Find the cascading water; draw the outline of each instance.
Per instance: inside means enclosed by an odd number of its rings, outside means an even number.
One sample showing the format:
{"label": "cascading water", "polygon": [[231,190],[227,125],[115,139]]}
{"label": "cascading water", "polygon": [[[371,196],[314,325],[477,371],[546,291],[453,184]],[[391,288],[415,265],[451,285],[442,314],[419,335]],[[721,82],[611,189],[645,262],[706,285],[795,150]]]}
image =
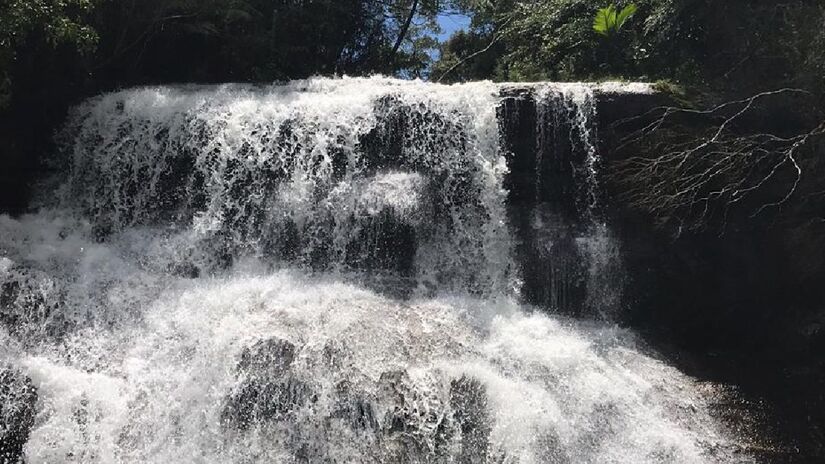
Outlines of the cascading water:
{"label": "cascading water", "polygon": [[[700,384],[639,349],[631,334],[613,327],[540,314],[516,302],[522,285],[507,208],[507,166],[497,114],[502,102],[499,86],[488,83],[448,86],[375,78],[301,81],[279,86],[164,87],[130,90],[97,97],[77,108],[61,138],[66,161],[57,196],[41,198],[38,212],[16,219],[0,216],[0,361],[10,367],[0,372],[1,439],[24,436],[0,452],[23,451],[28,463],[187,463],[314,462],[606,463],[730,462],[738,442],[710,414],[716,387]],[[545,127],[594,124],[586,111],[576,109],[574,120],[540,124]],[[579,108],[592,104],[549,89],[547,93]],[[577,141],[594,148],[592,134],[581,128]],[[595,147],[585,166],[595,169]],[[568,91],[585,92],[586,86],[570,86]],[[21,411],[35,414],[29,425]]]}
{"label": "cascading water", "polygon": [[[604,219],[604,205],[599,184],[600,157],[597,146],[596,87],[590,85],[550,83],[532,86],[532,93],[505,100],[501,113],[506,122],[504,126],[504,142],[514,154],[510,179],[511,219],[514,224],[521,243],[516,249],[524,271],[526,297],[528,301],[558,312],[594,319],[612,320],[620,309],[624,275],[619,247]],[[645,90],[627,88],[626,92]]]}
{"label": "cascading water", "polygon": [[[621,300],[621,279],[623,275],[618,246],[602,217],[600,200],[601,196],[598,177],[601,160],[598,154],[596,126],[596,102],[594,88],[577,84],[550,84],[539,88],[536,96],[538,109],[537,126],[537,199],[542,197],[542,168],[545,156],[559,156],[558,138],[562,136],[562,128],[566,128],[571,155],[580,154],[579,159],[561,157],[561,162],[573,163],[570,178],[573,182],[571,192],[564,192],[564,196],[572,200],[573,221],[556,221],[571,227],[579,227],[574,239],[576,254],[580,259],[565,265],[582,267],[586,289],[583,305],[588,314],[609,320],[618,310]],[[569,304],[560,297],[551,293],[551,300],[556,308],[563,308]],[[564,288],[571,284],[563,279],[553,279],[552,292],[561,293],[556,287],[560,285]],[[540,215],[542,209],[537,209],[538,230],[545,227]],[[556,262],[557,258],[551,253],[549,260]],[[547,133],[551,129],[554,133],[551,138]],[[565,274],[576,274],[568,270]]]}

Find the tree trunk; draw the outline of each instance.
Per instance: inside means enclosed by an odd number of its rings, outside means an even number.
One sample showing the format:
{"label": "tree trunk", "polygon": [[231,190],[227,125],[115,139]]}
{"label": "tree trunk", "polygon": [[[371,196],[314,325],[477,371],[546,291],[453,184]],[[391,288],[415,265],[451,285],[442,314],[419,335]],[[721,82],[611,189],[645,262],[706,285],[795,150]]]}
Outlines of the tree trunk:
{"label": "tree trunk", "polygon": [[414,0],[410,10],[410,12],[405,22],[399,32],[397,40],[393,48],[391,55],[391,61],[394,61],[398,51],[402,45],[403,41],[407,34],[413,20],[417,12],[419,0]]}

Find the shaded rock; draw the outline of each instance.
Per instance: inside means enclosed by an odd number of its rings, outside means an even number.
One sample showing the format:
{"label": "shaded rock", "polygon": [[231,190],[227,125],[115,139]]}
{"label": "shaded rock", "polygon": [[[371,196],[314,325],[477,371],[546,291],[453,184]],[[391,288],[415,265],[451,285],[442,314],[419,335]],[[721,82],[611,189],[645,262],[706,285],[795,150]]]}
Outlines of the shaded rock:
{"label": "shaded rock", "polygon": [[262,340],[258,342],[250,348],[246,348],[242,351],[238,367],[239,371],[257,375],[278,376],[285,374],[289,369],[295,359],[296,349],[294,345],[288,341],[277,339]]}
{"label": "shaded rock", "polygon": [[309,384],[297,378],[289,370],[295,358],[296,347],[287,341],[276,339],[270,339],[259,342],[242,352],[238,367],[242,380],[239,386],[230,395],[222,413],[222,423],[244,430],[257,423],[285,421],[295,411],[314,399],[313,391]]}
{"label": "shaded rock", "polygon": [[386,209],[375,215],[362,217],[357,219],[359,225],[358,232],[350,241],[347,247],[347,264],[353,268],[367,270],[371,272],[384,270],[396,272],[404,277],[412,274],[414,269],[414,260],[417,249],[417,240],[415,227],[397,216],[392,210]]}
{"label": "shaded rock", "polygon": [[438,456],[447,456],[445,452],[455,432],[447,419],[447,407],[439,398],[417,390],[406,371],[396,370],[382,373],[379,380],[378,391],[378,404],[385,410],[381,423],[382,438],[385,452],[383,462],[401,463],[418,462],[438,462]]}
{"label": "shaded rock", "polygon": [[337,340],[332,339],[326,342],[321,353],[321,360],[328,369],[332,371],[339,371],[346,366],[351,364],[351,357],[353,356],[348,346]]}
{"label": "shaded rock", "polygon": [[18,371],[8,367],[0,369],[0,463],[7,464],[14,464],[22,462],[23,448],[28,439],[33,425],[36,412],[37,391],[30,378]]}
{"label": "shaded rock", "polygon": [[0,267],[0,325],[3,325],[13,334],[28,338],[36,334],[44,334],[51,337],[59,336],[65,332],[65,321],[61,311],[64,303],[64,289],[59,281],[44,273],[24,266],[17,265],[6,259],[4,265]]}
{"label": "shaded rock", "polygon": [[489,439],[491,431],[491,421],[488,410],[488,398],[484,386],[476,379],[465,376],[454,380],[450,384],[450,405],[453,410],[453,416],[460,433],[460,449],[458,459],[458,463],[474,464],[487,462],[488,456]]}
{"label": "shaded rock", "polygon": [[186,278],[193,279],[200,277],[201,272],[200,268],[193,263],[189,262],[179,262],[181,263],[176,263],[170,266],[169,272],[174,276]]}
{"label": "shaded rock", "polygon": [[[516,237],[515,257],[524,280],[522,292],[525,302],[558,312],[574,315],[582,314],[586,308],[587,282],[584,278],[587,264],[576,241],[590,227],[589,210],[594,203],[589,186],[588,148],[582,141],[581,128],[577,122],[576,112],[586,110],[567,100],[562,93],[542,97],[533,86],[503,88],[503,101],[497,110],[502,145],[506,151],[509,171],[503,182],[508,191],[507,207],[509,220]],[[588,126],[594,133],[596,128]]]}
{"label": "shaded rock", "polygon": [[412,412],[407,406],[408,401],[412,401],[413,392],[407,372],[402,370],[382,372],[379,381],[378,396],[378,400],[381,405],[390,410],[384,419],[383,427],[388,433],[403,432],[407,430],[412,422]]}
{"label": "shaded rock", "polygon": [[238,391],[232,394],[223,414],[224,423],[231,423],[241,430],[246,429],[255,423],[271,421],[276,422],[285,420],[291,412],[305,405],[310,399],[312,391],[306,383],[290,378],[281,381],[271,382],[245,382]]}
{"label": "shaded rock", "polygon": [[351,382],[345,380],[338,383],[335,387],[335,392],[336,402],[331,417],[343,421],[355,430],[374,431],[378,429],[378,421],[375,410],[370,400],[364,393],[357,391]]}

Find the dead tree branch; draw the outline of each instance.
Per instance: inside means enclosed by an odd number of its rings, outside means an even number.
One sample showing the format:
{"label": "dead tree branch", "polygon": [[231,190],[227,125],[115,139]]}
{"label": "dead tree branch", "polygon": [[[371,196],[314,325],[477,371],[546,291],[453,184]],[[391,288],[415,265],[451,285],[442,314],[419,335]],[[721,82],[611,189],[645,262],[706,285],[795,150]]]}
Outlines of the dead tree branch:
{"label": "dead tree branch", "polygon": [[825,121],[813,128],[801,129],[792,134],[749,131],[749,120],[760,103],[772,97],[794,95],[809,95],[805,90],[787,88],[758,94],[745,99],[725,103],[708,110],[698,110],[674,107],[658,107],[644,116],[621,121],[615,124],[639,123],[641,117],[646,120],[642,127],[622,139],[619,149],[638,154],[616,163],[611,179],[620,186],[623,201],[635,208],[653,215],[660,223],[674,226],[678,231],[704,229],[712,224],[726,228],[729,213],[737,204],[747,204],[747,218],[752,219],[770,210],[780,209],[793,199],[805,175],[799,152],[815,138],[825,134]]}

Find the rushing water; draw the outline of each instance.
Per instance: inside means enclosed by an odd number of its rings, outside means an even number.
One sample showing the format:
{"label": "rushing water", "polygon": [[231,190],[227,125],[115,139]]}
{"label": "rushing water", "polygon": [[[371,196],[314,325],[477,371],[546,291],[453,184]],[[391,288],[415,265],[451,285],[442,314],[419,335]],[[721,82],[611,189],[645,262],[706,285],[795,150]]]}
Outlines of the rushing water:
{"label": "rushing water", "polygon": [[[62,153],[56,162],[64,174],[53,180],[55,195],[43,195],[37,212],[15,219],[0,216],[0,361],[27,375],[37,391],[36,417],[24,451],[28,463],[248,463],[252,462],[667,463],[731,462],[737,441],[709,412],[718,391],[686,376],[637,347],[632,334],[609,325],[544,314],[519,304],[521,277],[506,209],[507,154],[502,147],[497,112],[500,88],[489,83],[447,86],[373,78],[303,81],[277,86],[162,87],[130,90],[97,97],[76,108],[61,138]],[[580,240],[591,276],[589,305],[613,305],[618,291],[602,281],[616,247],[598,216],[592,91],[585,85],[542,89],[552,113],[538,119],[544,130],[552,130],[550,118],[573,118],[577,140],[588,150],[582,183],[588,223]]]}

